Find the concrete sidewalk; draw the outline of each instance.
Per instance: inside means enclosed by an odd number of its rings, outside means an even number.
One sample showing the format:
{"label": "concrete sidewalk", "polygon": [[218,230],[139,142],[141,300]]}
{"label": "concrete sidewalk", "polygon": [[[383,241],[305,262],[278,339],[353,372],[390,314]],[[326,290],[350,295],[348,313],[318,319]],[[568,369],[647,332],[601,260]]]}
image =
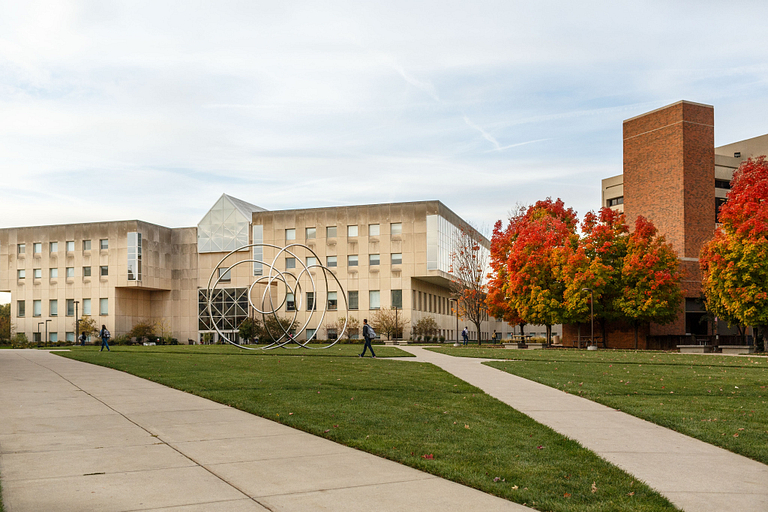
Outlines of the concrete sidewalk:
{"label": "concrete sidewalk", "polygon": [[449,356],[421,348],[402,346],[400,348],[417,356],[417,361],[432,363],[543,424],[576,441],[645,482],[668,498],[677,506],[688,512],[720,512],[724,511],[755,512],[768,512],[768,466],[744,457],[596,403],[481,364],[484,360]]}
{"label": "concrete sidewalk", "polygon": [[121,372],[60,357],[38,350],[0,350],[0,475],[6,512],[47,511],[147,511],[204,512],[361,510],[412,511],[527,511],[531,509],[354,449],[252,415]]}

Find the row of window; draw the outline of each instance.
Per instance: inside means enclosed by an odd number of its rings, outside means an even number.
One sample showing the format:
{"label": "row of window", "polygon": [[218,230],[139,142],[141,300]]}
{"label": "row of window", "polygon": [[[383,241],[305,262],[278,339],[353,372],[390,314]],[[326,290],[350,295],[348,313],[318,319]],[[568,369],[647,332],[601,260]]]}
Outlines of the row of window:
{"label": "row of window", "polygon": [[[32,244],[32,250],[33,254],[41,254],[43,246],[42,242],[36,242]],[[67,241],[64,243],[66,252],[75,252],[75,241]],[[59,242],[49,242],[49,253],[57,253],[59,250]],[[82,240],[82,251],[91,251],[91,240]],[[99,245],[100,249],[107,250],[109,245],[108,239],[99,239]],[[17,245],[17,254],[26,254],[26,244],[22,243]]]}
{"label": "row of window", "polygon": [[[373,266],[380,265],[381,255],[379,254],[369,254],[369,265]],[[398,265],[402,264],[402,253],[391,253],[391,265]],[[359,262],[359,255],[347,255],[347,266],[358,266]],[[326,267],[337,267],[338,263],[338,259],[337,256],[326,256]],[[292,257],[287,257],[285,261],[285,269],[292,269],[296,268],[296,258]],[[317,265],[317,259],[314,257],[306,257],[306,266],[308,267]]]}
{"label": "row of window", "polygon": [[[369,309],[381,309],[381,297],[380,290],[369,290]],[[327,294],[327,310],[338,310],[338,292],[330,290]],[[359,310],[359,291],[348,291],[348,308],[351,310]],[[391,290],[391,307],[402,308],[402,290]],[[306,292],[306,307],[307,311],[312,311],[316,309],[315,296],[315,292]],[[286,300],[286,307],[287,311],[294,311],[301,305],[297,305],[293,294],[288,294]]]}
{"label": "row of window", "polygon": [[[32,317],[38,317],[42,316],[42,299],[36,299],[32,301]],[[76,312],[76,301],[73,299],[66,299],[66,316],[75,316]],[[50,299],[48,302],[48,308],[49,316],[58,316],[58,299]],[[92,308],[91,303],[91,298],[82,299],[82,315],[90,316]],[[99,315],[104,316],[108,315],[108,298],[101,298],[99,301]],[[17,317],[26,317],[26,300],[17,300]]]}
{"label": "row of window", "polygon": [[612,198],[607,201],[607,207],[611,207],[623,204],[624,200],[623,196],[615,198]]}
{"label": "row of window", "polygon": [[450,308],[449,299],[446,297],[415,290],[413,290],[413,309],[426,312],[448,315],[452,314]]}
{"label": "row of window", "polygon": [[[390,234],[394,236],[402,234],[402,223],[390,223]],[[368,236],[380,236],[380,224],[368,224]],[[359,236],[359,225],[347,225],[347,237],[355,237]],[[313,239],[317,237],[317,231],[316,227],[307,227],[305,230],[305,239]],[[337,226],[328,226],[326,229],[326,238],[336,238],[338,229]],[[296,232],[295,228],[290,228],[285,230],[285,241],[296,240]]]}
{"label": "row of window", "polygon": [[[65,333],[65,338],[66,342],[71,343],[75,343],[75,333],[69,331]],[[58,332],[48,332],[49,339],[47,340],[52,343],[55,343],[59,341]],[[42,333],[36,331],[33,335],[33,342],[37,343],[42,341]],[[90,342],[92,336],[88,335],[86,341]]]}
{"label": "row of window", "polygon": [[[75,267],[65,267],[65,276],[68,278],[75,278]],[[59,277],[59,268],[49,268],[49,279],[55,279]],[[42,269],[37,268],[32,270],[32,275],[33,279],[42,279]],[[91,277],[92,273],[90,266],[86,266],[82,267],[82,277]],[[17,277],[20,281],[26,278],[26,269],[17,269]],[[99,276],[108,276],[108,266],[99,266]]]}

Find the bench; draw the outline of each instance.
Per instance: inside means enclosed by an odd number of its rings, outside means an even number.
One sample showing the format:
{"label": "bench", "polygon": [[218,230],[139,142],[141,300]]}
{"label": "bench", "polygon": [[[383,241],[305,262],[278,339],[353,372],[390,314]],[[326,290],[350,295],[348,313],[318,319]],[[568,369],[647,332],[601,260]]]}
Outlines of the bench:
{"label": "bench", "polygon": [[720,350],[724,354],[733,354],[752,353],[752,347],[748,345],[719,345]]}
{"label": "bench", "polygon": [[680,353],[712,353],[714,347],[710,345],[676,345]]}

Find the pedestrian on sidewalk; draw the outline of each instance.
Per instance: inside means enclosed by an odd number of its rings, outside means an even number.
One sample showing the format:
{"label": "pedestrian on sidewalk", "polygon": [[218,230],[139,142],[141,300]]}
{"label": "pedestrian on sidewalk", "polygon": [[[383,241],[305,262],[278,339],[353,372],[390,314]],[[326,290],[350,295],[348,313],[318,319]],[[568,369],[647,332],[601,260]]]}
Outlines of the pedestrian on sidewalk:
{"label": "pedestrian on sidewalk", "polygon": [[464,345],[466,346],[468,343],[468,330],[466,326],[465,327],[462,332],[463,342]]}
{"label": "pedestrian on sidewalk", "polygon": [[376,334],[372,327],[367,323],[367,319],[364,319],[363,332],[365,343],[363,352],[358,356],[363,358],[367,349],[370,349],[371,354],[374,359],[376,357],[372,347],[371,342],[376,336]]}
{"label": "pedestrian on sidewalk", "polygon": [[103,351],[103,350],[105,346],[109,352],[110,348],[108,344],[108,340],[109,340],[111,336],[109,331],[107,329],[104,324],[103,324],[99,334],[102,340],[101,349],[100,347],[100,352]]}

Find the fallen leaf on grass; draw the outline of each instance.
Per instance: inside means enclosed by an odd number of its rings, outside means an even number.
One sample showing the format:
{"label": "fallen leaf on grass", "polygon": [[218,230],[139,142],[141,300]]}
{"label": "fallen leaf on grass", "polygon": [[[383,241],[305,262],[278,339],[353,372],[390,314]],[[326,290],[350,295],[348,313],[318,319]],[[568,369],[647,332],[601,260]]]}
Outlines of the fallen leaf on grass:
{"label": "fallen leaf on grass", "polygon": [[568,492],[564,493],[564,497],[566,498],[570,498],[571,497],[571,493],[566,493]]}
{"label": "fallen leaf on grass", "polygon": [[596,482],[593,481],[593,483],[591,487],[591,491],[592,493],[596,493],[597,491]]}
{"label": "fallen leaf on grass", "polygon": [[627,496],[632,496],[636,493],[633,492],[629,492],[631,493],[627,493]]}
{"label": "fallen leaf on grass", "polygon": [[434,459],[434,455],[432,454],[424,454],[426,455],[422,455],[421,457],[428,460],[432,460]]}

